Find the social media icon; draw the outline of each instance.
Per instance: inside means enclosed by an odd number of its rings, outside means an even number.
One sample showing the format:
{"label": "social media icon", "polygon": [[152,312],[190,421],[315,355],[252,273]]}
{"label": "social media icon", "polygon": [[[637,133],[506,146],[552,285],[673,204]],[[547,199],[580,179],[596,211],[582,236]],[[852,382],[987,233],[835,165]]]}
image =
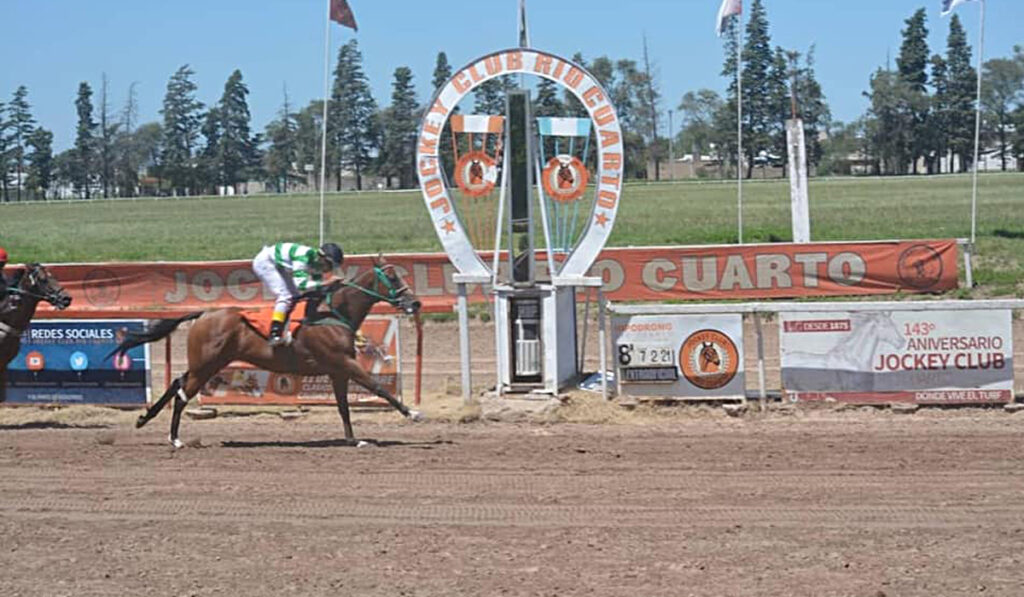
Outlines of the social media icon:
{"label": "social media icon", "polygon": [[131,370],[132,366],[132,359],[126,354],[122,355],[115,355],[113,362],[115,369],[121,371],[126,371]]}
{"label": "social media icon", "polygon": [[33,350],[26,355],[26,366],[29,371],[39,371],[45,369],[45,359],[42,353]]}
{"label": "social media icon", "polygon": [[75,351],[70,357],[70,365],[73,371],[83,371],[87,369],[89,364],[88,358],[86,354],[80,351]]}

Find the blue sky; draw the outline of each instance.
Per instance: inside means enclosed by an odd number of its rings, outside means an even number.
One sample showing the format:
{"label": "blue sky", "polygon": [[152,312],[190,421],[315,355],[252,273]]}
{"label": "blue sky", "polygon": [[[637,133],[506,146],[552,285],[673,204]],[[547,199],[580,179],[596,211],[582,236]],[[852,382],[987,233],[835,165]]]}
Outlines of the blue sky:
{"label": "blue sky", "polygon": [[[240,68],[250,89],[254,128],[261,130],[279,109],[285,84],[294,105],[322,95],[323,18],[326,0],[177,0],[168,3],[149,0],[7,0],[0,35],[0,98],[7,101],[18,84],[27,85],[34,114],[41,125],[54,131],[56,150],[72,144],[76,119],[73,101],[80,81],[89,81],[98,93],[102,72],[109,77],[111,99],[117,109],[123,105],[130,82],[137,81],[142,122],[156,120],[169,75],[186,62],[195,70],[201,101],[215,103],[231,70]],[[664,96],[663,109],[674,108],[685,91],[706,87],[722,91],[727,83],[720,75],[723,49],[713,30],[719,0],[527,0],[533,46],[568,56],[580,50],[586,58],[602,55],[640,59],[645,32]],[[939,0],[766,0],[773,44],[803,51],[816,44],[817,72],[836,118],[848,122],[861,114],[867,104],[862,95],[872,71],[899,53],[901,22],[921,6],[927,7],[932,52],[944,52],[949,19],[939,18]],[[444,49],[455,67],[485,53],[515,44],[517,0],[393,0],[349,0],[361,28],[357,35],[376,100],[388,104],[392,72],[400,65],[412,67],[420,99],[427,100],[436,53]],[[1014,44],[1024,45],[1024,3],[1019,0],[987,0],[986,57],[1010,55]],[[970,2],[957,9],[976,48],[978,5]],[[354,33],[332,24],[332,52]]]}

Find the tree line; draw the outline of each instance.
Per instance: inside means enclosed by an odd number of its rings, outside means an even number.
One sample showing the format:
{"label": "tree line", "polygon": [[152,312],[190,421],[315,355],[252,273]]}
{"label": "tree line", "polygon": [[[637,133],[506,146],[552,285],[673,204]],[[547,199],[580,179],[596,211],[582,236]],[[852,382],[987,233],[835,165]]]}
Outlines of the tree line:
{"label": "tree line", "polygon": [[[815,72],[814,47],[803,53],[772,45],[768,17],[762,0],[754,0],[740,44],[736,43],[736,18],[725,29],[722,75],[728,81],[724,95],[708,88],[685,93],[676,109],[682,117],[680,130],[666,135],[661,88],[644,39],[641,60],[575,54],[572,60],[587,67],[608,91],[616,107],[624,134],[626,178],[659,179],[670,153],[712,157],[720,177],[737,168],[737,60],[741,71],[743,101],[744,175],[751,177],[757,165],[783,166],[786,159],[785,121],[795,115],[803,119],[809,163],[818,174],[850,173],[854,161],[868,174],[932,173],[969,170],[973,156],[975,73],[964,29],[955,13],[950,19],[945,54],[932,53],[928,47],[926,13],[922,7],[906,20],[897,64],[878,68],[870,77],[866,95],[871,107],[852,123],[835,122]],[[285,88],[277,116],[261,131],[253,131],[248,104],[249,91],[238,69],[228,76],[219,99],[208,106],[198,99],[193,69],[184,64],[169,79],[158,121],[140,123],[135,83],[117,108],[104,75],[97,95],[87,81],[80,84],[74,104],[78,119],[73,147],[54,155],[52,132],[38,125],[32,115],[26,87],[17,87],[8,103],[0,102],[0,197],[4,201],[51,197],[69,190],[75,197],[129,197],[145,194],[197,195],[224,192],[245,193],[248,181],[262,181],[270,191],[290,192],[318,187],[324,101],[294,106]],[[344,175],[362,190],[368,175],[384,180],[388,188],[415,187],[415,136],[424,105],[417,100],[413,71],[406,65],[394,69],[388,106],[380,107],[372,94],[357,41],[352,40],[339,48],[328,107],[327,177],[330,190],[341,190]],[[986,148],[994,146],[1005,170],[1010,157],[1024,158],[1024,48],[1017,46],[1012,57],[991,59],[984,64],[983,133]],[[540,79],[533,90],[535,115],[586,115],[577,99],[551,81]],[[475,90],[472,110],[481,114],[502,114],[506,93],[518,80],[508,76],[490,80]],[[439,52],[430,83],[435,90],[454,72],[444,52]],[[451,155],[451,136],[442,136],[442,154]]]}
{"label": "tree line", "polygon": [[[731,20],[725,35],[725,59],[721,75],[730,81],[724,98],[714,90],[702,89],[685,93],[678,106],[683,125],[674,143],[695,155],[709,155],[720,163],[735,166],[737,128],[735,71],[738,52],[740,56],[743,102],[744,165],[748,179],[757,163],[786,163],[785,120],[795,113],[803,119],[809,164],[820,174],[846,174],[857,173],[891,175],[969,171],[973,161],[977,71],[972,65],[972,51],[958,15],[951,15],[945,53],[933,53],[928,46],[927,16],[924,7],[914,12],[904,23],[902,44],[894,68],[890,63],[872,73],[865,96],[871,104],[865,114],[849,124],[832,120],[828,104],[814,74],[814,46],[801,58],[800,53],[771,46],[768,19],[762,0],[753,1],[741,48],[735,47],[736,19]],[[1017,46],[1012,57],[990,59],[983,64],[981,146],[993,149],[1004,171],[1012,157],[1018,157],[1018,168],[1024,169],[1024,48]]]}

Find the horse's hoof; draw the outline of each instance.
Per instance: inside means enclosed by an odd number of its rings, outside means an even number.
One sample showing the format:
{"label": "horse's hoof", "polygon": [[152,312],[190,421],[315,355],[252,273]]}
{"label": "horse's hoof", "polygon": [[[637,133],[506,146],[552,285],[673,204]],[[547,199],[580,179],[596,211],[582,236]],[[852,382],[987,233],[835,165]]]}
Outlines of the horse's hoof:
{"label": "horse's hoof", "polygon": [[426,417],[422,412],[415,410],[410,410],[408,417],[411,421],[416,422],[426,422]]}
{"label": "horse's hoof", "polygon": [[138,417],[135,424],[136,429],[143,427],[148,421],[148,420],[144,415]]}
{"label": "horse's hoof", "polygon": [[176,449],[180,449],[184,447],[185,447],[185,445],[180,439],[171,437],[173,438],[170,438],[170,442],[173,448]]}

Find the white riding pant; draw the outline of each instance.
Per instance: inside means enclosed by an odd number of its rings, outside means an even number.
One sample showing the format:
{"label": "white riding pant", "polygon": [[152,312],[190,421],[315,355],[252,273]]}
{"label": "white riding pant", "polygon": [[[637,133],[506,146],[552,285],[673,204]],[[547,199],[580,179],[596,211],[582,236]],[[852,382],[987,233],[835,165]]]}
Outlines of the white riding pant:
{"label": "white riding pant", "polygon": [[273,246],[266,246],[253,259],[252,268],[254,272],[268,289],[274,294],[276,298],[274,307],[275,311],[288,313],[293,305],[296,298],[300,294],[288,272],[276,265]]}

